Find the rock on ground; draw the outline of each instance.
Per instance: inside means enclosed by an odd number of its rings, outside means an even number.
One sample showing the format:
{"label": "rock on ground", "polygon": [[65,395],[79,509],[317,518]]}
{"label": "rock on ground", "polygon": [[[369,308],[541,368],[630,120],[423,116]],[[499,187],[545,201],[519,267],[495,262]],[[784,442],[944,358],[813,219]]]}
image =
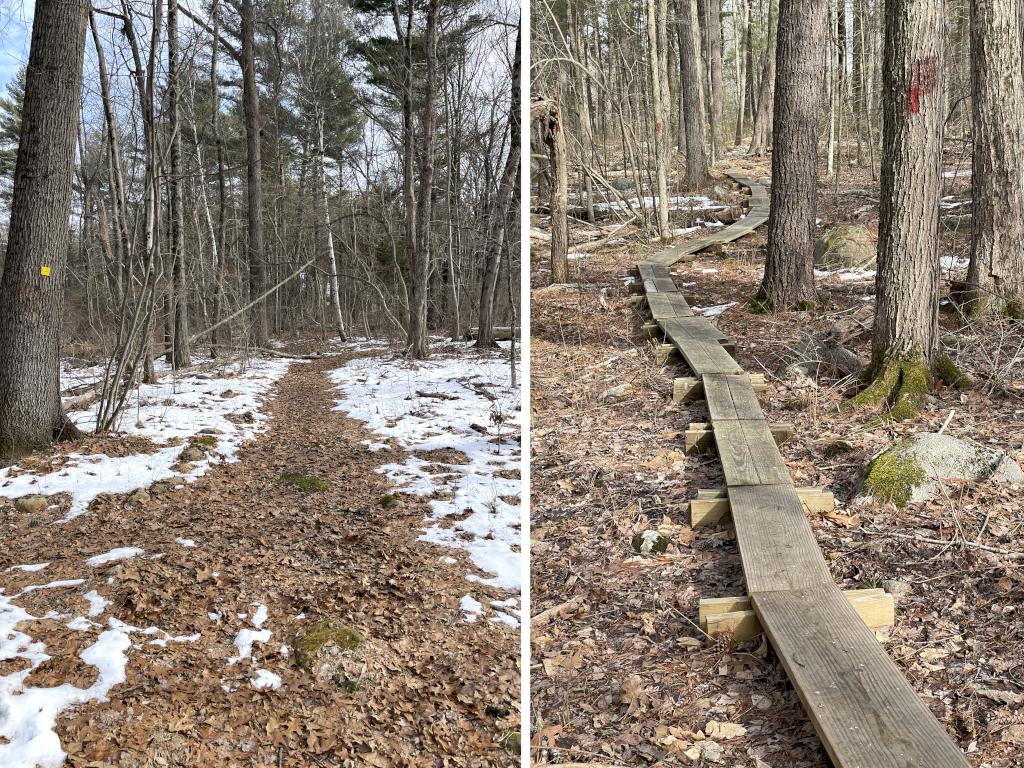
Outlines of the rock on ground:
{"label": "rock on ground", "polygon": [[844,224],[836,227],[816,243],[814,257],[815,266],[821,269],[832,270],[862,267],[874,263],[876,256],[876,241],[866,227],[852,224]]}
{"label": "rock on ground", "polygon": [[901,441],[876,458],[869,466],[861,495],[884,501],[892,501],[900,506],[929,499],[937,493],[942,479],[963,480],[995,479],[1000,482],[1016,484],[1024,483],[1024,472],[1016,461],[1004,452],[946,435],[935,433],[918,433]]}

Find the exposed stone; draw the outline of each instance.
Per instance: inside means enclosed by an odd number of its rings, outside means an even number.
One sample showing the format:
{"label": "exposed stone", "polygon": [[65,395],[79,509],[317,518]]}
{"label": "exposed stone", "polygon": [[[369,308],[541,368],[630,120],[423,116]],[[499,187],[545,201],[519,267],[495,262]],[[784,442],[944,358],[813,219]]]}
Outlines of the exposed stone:
{"label": "exposed stone", "polygon": [[203,460],[206,458],[206,454],[199,448],[194,445],[190,445],[183,450],[179,455],[179,459],[183,462],[198,462]]}
{"label": "exposed stone", "polygon": [[912,591],[912,585],[905,581],[896,579],[883,580],[881,584],[882,589],[887,593],[891,594],[898,599],[909,595]]}
{"label": "exposed stone", "polygon": [[49,498],[42,495],[29,495],[14,499],[14,505],[16,510],[24,514],[36,514],[41,512],[48,508],[49,504]]}
{"label": "exposed stone", "polygon": [[665,553],[670,540],[653,530],[647,530],[634,536],[632,542],[632,546],[635,552],[642,555],[649,555],[653,553]]}
{"label": "exposed stone", "polygon": [[869,467],[863,484],[862,495],[884,501],[891,501],[900,506],[930,499],[940,490],[940,480],[991,480],[1018,485],[1024,483],[1024,472],[1014,459],[1001,451],[939,433],[917,433],[903,440],[876,458]]}
{"label": "exposed stone", "polygon": [[843,224],[835,228],[816,243],[814,257],[815,266],[821,269],[830,270],[856,268],[873,264],[876,258],[876,241],[869,231],[863,226],[851,224]]}
{"label": "exposed stone", "polygon": [[799,344],[793,349],[788,361],[780,372],[784,376],[790,373],[815,378],[821,375],[840,377],[850,376],[862,370],[864,363],[855,352],[839,344],[831,343],[817,339],[811,339]]}
{"label": "exposed stone", "polygon": [[138,489],[129,496],[130,503],[142,506],[148,504],[151,499],[150,494],[144,489]]}
{"label": "exposed stone", "polygon": [[599,402],[606,402],[613,403],[620,402],[626,399],[633,393],[633,389],[632,385],[628,383],[624,383],[606,389],[599,394],[597,398]]}

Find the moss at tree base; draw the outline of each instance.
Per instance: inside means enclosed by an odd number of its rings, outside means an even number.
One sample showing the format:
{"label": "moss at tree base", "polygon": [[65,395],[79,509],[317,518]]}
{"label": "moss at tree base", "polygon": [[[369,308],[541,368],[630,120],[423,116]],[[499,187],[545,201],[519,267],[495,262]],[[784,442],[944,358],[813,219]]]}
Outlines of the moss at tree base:
{"label": "moss at tree base", "polygon": [[973,383],[969,377],[964,374],[948,355],[943,355],[936,364],[935,371],[938,377],[949,386],[959,389],[968,389],[972,387]]}
{"label": "moss at tree base", "polygon": [[917,413],[930,386],[930,376],[928,368],[923,361],[924,360],[891,360],[885,363],[881,371],[876,373],[868,387],[850,399],[844,407],[860,407],[867,406],[888,407],[886,417],[893,421],[902,421],[912,417]]}
{"label": "moss at tree base", "polygon": [[914,457],[899,453],[899,448],[909,446],[908,441],[903,441],[895,449],[875,459],[869,466],[863,485],[875,499],[886,502],[893,502],[899,507],[905,507],[910,501],[914,488],[926,480],[926,474],[923,468]]}

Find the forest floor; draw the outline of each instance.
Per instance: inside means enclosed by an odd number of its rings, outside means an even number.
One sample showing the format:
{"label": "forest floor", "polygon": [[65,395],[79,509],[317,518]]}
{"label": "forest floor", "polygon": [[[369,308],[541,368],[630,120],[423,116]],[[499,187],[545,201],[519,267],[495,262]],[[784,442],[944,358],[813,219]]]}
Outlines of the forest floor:
{"label": "forest floor", "polygon": [[[0,528],[5,545],[0,554],[0,766],[76,766],[505,766],[517,763],[519,731],[518,533],[518,498],[518,390],[507,386],[507,353],[478,353],[461,344],[435,350],[432,360],[415,366],[380,348],[305,362],[255,362],[247,372],[219,370],[170,386],[161,397],[140,399],[135,434],[87,440],[0,472]],[[18,509],[26,476],[42,487],[69,468],[78,481],[33,509]],[[97,466],[111,468],[119,455],[134,461],[91,480],[87,464],[101,453]],[[180,453],[186,444],[208,455],[173,459],[167,480],[161,452]],[[228,430],[235,423],[248,425],[242,437]],[[441,408],[461,397],[462,412]],[[431,450],[430,440],[446,442],[447,451]],[[214,403],[239,398],[237,410]],[[212,420],[226,429],[196,429]],[[185,427],[176,409],[191,415]]]}
{"label": "forest floor", "polygon": [[[685,455],[683,433],[688,423],[707,420],[705,403],[672,404],[672,379],[686,372],[685,364],[657,366],[640,325],[646,320],[629,299],[631,267],[661,246],[630,238],[570,260],[570,285],[547,287],[547,245],[541,233],[532,247],[532,463],[531,564],[532,614],[552,611],[532,628],[531,752],[538,763],[591,762],[629,766],[714,765],[760,768],[825,768],[831,765],[790,683],[767,643],[707,643],[697,625],[699,599],[744,594],[745,588],[734,532],[728,527],[689,529],[687,500],[723,481],[718,457]],[[781,449],[796,486],[822,486],[835,493],[837,509],[809,520],[836,581],[843,589],[886,585],[897,592],[896,626],[879,637],[922,699],[979,768],[1020,766],[1024,752],[1024,628],[1017,608],[1024,599],[1024,576],[1019,558],[967,546],[967,541],[1018,553],[1024,527],[1024,505],[1016,488],[990,482],[946,483],[940,497],[898,510],[892,504],[853,504],[867,462],[881,450],[914,431],[937,431],[948,418],[947,434],[1000,448],[1021,460],[1024,408],[1019,353],[1024,335],[1014,324],[968,325],[943,311],[946,349],[978,385],[964,392],[939,388],[911,421],[877,425],[875,412],[838,410],[853,381],[777,375],[793,349],[842,318],[858,316],[865,325],[846,345],[868,358],[874,273],[818,275],[824,306],[813,312],[755,315],[743,308],[761,281],[767,225],[755,233],[672,269],[677,284],[737,343],[737,359],[746,371],[765,373],[769,390],[759,398],[769,420],[794,423],[795,435]],[[877,232],[878,186],[866,171],[844,169],[843,183],[821,182],[819,204],[822,230],[839,221],[860,221]],[[665,555],[638,557],[630,545],[634,535],[655,526],[672,540]],[[956,270],[964,265],[965,237],[943,237],[943,265]],[[598,237],[593,225],[577,221],[570,228],[571,244]],[[753,177],[768,175],[770,164],[735,161]],[[601,392],[626,382],[633,388],[620,397],[602,400]],[[531,226],[543,234],[549,219],[535,212]]]}

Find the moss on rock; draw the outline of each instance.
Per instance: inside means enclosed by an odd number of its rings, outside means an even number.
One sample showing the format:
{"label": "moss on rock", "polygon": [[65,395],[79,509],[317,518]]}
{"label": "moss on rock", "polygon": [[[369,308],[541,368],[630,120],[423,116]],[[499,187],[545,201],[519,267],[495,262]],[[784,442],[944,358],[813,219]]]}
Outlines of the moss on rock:
{"label": "moss on rock", "polygon": [[334,649],[342,653],[357,650],[363,641],[362,636],[352,628],[335,621],[324,619],[312,623],[297,635],[294,643],[297,661],[300,667],[311,673],[316,675],[316,665],[327,649]]}
{"label": "moss on rock", "polygon": [[905,507],[910,501],[914,488],[926,481],[927,477],[922,465],[912,456],[906,455],[900,451],[909,447],[909,441],[903,441],[894,448],[878,457],[870,463],[864,482],[864,487],[878,500],[895,503],[899,507]]}

